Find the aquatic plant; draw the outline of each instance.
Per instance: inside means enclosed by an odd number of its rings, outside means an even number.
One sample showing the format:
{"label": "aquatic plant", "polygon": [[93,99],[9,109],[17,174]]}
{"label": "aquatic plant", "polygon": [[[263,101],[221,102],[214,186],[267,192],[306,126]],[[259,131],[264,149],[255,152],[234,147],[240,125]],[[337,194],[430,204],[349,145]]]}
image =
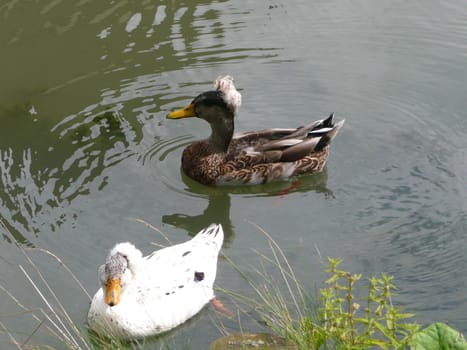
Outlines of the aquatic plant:
{"label": "aquatic plant", "polygon": [[414,314],[402,313],[400,309],[393,306],[392,297],[395,287],[392,281],[393,277],[383,274],[369,278],[366,287],[368,295],[364,299],[365,304],[363,311],[354,296],[357,282],[361,280],[361,274],[353,274],[339,268],[342,260],[338,259],[329,259],[327,271],[331,276],[325,281],[327,287],[320,290],[322,307],[320,307],[318,317],[315,322],[320,327],[316,327],[312,319],[305,318],[300,321],[300,327],[304,328],[305,335],[314,332],[315,336],[307,338],[312,348],[317,349],[326,342],[335,343],[335,348],[344,349],[364,349],[372,347],[377,347],[383,349],[400,349],[409,346],[415,333],[419,330],[419,325],[413,322],[409,323],[403,322],[407,319],[414,318]]}

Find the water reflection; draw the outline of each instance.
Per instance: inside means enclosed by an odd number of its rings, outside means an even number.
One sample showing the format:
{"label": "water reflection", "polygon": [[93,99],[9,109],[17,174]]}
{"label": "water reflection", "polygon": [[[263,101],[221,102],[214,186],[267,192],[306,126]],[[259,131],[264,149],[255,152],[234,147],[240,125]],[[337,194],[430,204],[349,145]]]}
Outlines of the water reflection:
{"label": "water reflection", "polygon": [[56,139],[57,133],[52,133],[48,140],[47,150],[27,146],[23,149],[0,149],[0,163],[2,192],[0,196],[0,214],[10,226],[15,237],[21,236],[20,232],[32,232],[37,233],[43,230],[55,231],[65,220],[74,220],[77,214],[68,212],[66,208],[75,198],[103,188],[108,182],[108,177],[103,175],[104,169],[109,167],[132,155],[129,145],[134,139],[134,135],[128,122],[117,113],[106,111],[84,119],[81,123],[74,123],[67,126],[66,132]]}
{"label": "water reflection", "polygon": [[164,215],[162,218],[162,222],[187,231],[192,236],[193,236],[202,229],[210,225],[213,221],[222,224],[225,237],[223,242],[228,243],[233,240],[234,232],[234,227],[230,217],[231,201],[229,193],[215,193],[213,192],[207,196],[208,205],[202,213],[197,215],[189,215],[181,213],[176,213],[168,215]]}
{"label": "water reflection", "polygon": [[[183,93],[184,84],[173,88],[167,74],[171,71],[182,71],[203,65],[214,65],[246,58],[267,58],[276,56],[274,49],[226,45],[226,36],[244,25],[241,13],[225,16],[223,1],[204,0],[196,2],[178,1],[162,4],[150,2],[129,4],[125,1],[116,1],[111,4],[80,2],[70,5],[63,1],[39,1],[25,7],[14,1],[1,6],[0,41],[9,43],[2,53],[3,67],[17,67],[1,75],[5,83],[0,88],[0,118],[7,119],[0,130],[0,166],[1,174],[0,213],[20,242],[27,242],[28,232],[37,234],[42,231],[55,231],[66,221],[75,220],[78,213],[70,213],[69,206],[76,198],[100,191],[112,181],[112,174],[106,170],[140,153],[141,145],[146,136],[162,140],[166,137],[164,128],[158,128],[155,134],[147,134],[147,126],[153,124],[167,104],[180,99]],[[22,52],[31,42],[37,43],[28,53]],[[41,46],[40,56],[35,49],[37,45]],[[20,127],[22,132],[12,133]],[[53,71],[42,67],[54,67]],[[34,56],[34,62],[27,60]]]}
{"label": "water reflection", "polygon": [[187,193],[196,197],[201,201],[207,198],[208,205],[201,214],[193,215],[189,215],[185,213],[176,213],[162,216],[162,222],[185,230],[193,236],[200,230],[213,222],[219,223],[223,225],[225,236],[225,242],[228,243],[233,240],[235,233],[235,227],[232,222],[230,217],[231,203],[231,196],[240,195],[246,197],[250,196],[259,197],[270,197],[273,201],[273,206],[280,206],[283,198],[291,193],[300,192],[314,192],[321,193],[326,197],[332,197],[333,193],[327,186],[327,167],[320,173],[307,175],[284,181],[262,185],[254,186],[220,187],[211,187],[202,185],[191,179],[182,173],[181,176]]}

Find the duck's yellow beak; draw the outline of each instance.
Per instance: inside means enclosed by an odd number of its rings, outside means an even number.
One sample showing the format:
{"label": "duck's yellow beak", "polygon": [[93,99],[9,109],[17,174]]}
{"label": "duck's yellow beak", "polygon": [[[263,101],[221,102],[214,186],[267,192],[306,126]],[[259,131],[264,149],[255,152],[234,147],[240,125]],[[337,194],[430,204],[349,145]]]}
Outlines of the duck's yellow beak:
{"label": "duck's yellow beak", "polygon": [[169,119],[178,119],[191,117],[195,117],[195,113],[194,106],[193,104],[190,104],[184,108],[174,111],[168,114],[167,117]]}
{"label": "duck's yellow beak", "polygon": [[121,282],[120,278],[113,279],[109,278],[106,284],[105,297],[105,303],[109,305],[110,306],[114,306],[118,304],[119,304],[120,300],[121,290]]}

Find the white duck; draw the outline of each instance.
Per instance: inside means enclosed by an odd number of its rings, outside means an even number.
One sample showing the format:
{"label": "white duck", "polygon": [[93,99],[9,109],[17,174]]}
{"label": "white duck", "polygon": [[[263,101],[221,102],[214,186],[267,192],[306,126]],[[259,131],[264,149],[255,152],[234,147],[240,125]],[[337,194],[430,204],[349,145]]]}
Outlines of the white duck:
{"label": "white duck", "polygon": [[223,242],[222,225],[212,224],[207,228],[203,229],[192,239],[186,242],[158,250],[143,258],[141,251],[129,243],[119,243],[110,252],[104,265],[99,267],[99,280],[102,286],[93,297],[88,315],[88,323],[90,328],[100,335],[113,338],[136,338],[153,335],[167,331],[181,324],[199,312],[214,297],[213,286],[216,274],[218,254]]}

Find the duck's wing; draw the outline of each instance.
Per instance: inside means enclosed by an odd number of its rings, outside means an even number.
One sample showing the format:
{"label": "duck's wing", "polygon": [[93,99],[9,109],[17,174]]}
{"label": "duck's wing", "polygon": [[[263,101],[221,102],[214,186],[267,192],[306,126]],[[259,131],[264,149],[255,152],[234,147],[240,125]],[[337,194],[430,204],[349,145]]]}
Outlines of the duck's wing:
{"label": "duck's wing", "polygon": [[279,179],[285,179],[291,176],[321,171],[326,163],[329,150],[328,146],[343,125],[345,120],[333,124],[333,113],[328,118],[316,121],[304,126],[293,129],[267,129],[259,131],[238,134],[233,137],[226,158],[219,171],[220,175],[216,179],[216,185],[252,185],[264,183]]}
{"label": "duck's wing", "polygon": [[344,123],[344,119],[334,125],[333,120],[334,114],[331,114],[328,118],[315,121],[307,125],[292,129],[267,129],[254,132],[250,132],[234,135],[232,142],[232,151],[239,160],[246,160],[250,165],[263,163],[278,162],[291,162],[299,160],[308,155],[314,152],[318,152],[325,148],[337,134],[337,133]]}
{"label": "duck's wing", "polygon": [[287,137],[297,131],[297,128],[270,128],[268,129],[238,133],[234,133],[232,140],[237,143],[247,144],[250,145],[257,142],[275,140]]}
{"label": "duck's wing", "polygon": [[214,224],[199,232],[192,240],[156,251],[145,258],[144,269],[139,275],[136,288],[146,289],[149,293],[143,293],[145,298],[144,302],[149,303],[151,299],[158,298],[162,298],[182,292],[186,293],[186,289],[206,289],[207,292],[212,294],[212,286],[215,279],[217,268],[217,257],[223,241],[223,231],[221,225]]}

